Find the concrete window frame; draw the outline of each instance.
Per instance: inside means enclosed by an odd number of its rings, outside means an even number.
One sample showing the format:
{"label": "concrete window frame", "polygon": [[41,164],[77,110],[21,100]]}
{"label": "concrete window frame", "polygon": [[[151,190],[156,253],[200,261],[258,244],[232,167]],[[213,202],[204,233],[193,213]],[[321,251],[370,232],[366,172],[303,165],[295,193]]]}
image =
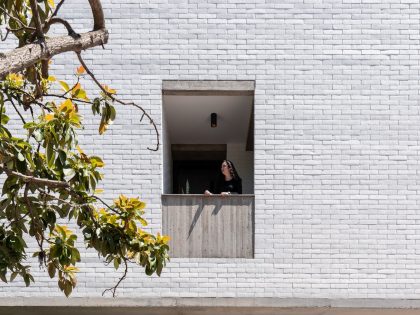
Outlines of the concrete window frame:
{"label": "concrete window frame", "polygon": [[[165,154],[172,154],[170,142],[166,142],[166,126],[164,96],[237,96],[252,97],[251,113],[249,117],[246,145],[246,149],[253,151],[254,141],[254,108],[255,80],[163,80],[162,85],[162,134],[163,154],[162,161],[163,167],[162,186],[163,190],[162,199],[162,232],[171,236],[171,257],[178,258],[254,258],[254,210],[255,199],[254,194],[231,195],[227,198],[219,195],[210,196],[186,194],[171,194],[169,189],[165,189],[165,176],[172,172],[169,166],[165,164]],[[253,182],[254,170],[254,154],[252,154],[252,189],[254,189]]]}

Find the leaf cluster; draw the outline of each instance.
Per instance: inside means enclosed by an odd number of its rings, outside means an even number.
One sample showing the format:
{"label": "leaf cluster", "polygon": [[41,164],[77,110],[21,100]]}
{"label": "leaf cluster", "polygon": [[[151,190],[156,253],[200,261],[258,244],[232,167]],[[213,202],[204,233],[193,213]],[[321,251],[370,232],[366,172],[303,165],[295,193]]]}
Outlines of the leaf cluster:
{"label": "leaf cluster", "polygon": [[[126,272],[114,288],[113,292],[127,273],[127,263],[133,262],[144,268],[146,275],[160,274],[169,258],[168,237],[145,232],[147,222],[144,218],[145,203],[138,198],[131,198],[121,195],[110,206],[97,196],[99,183],[104,176],[100,173],[105,164],[100,157],[86,154],[78,144],[78,132],[83,126],[83,118],[79,111],[80,106],[89,106],[100,119],[98,131],[102,135],[117,117],[114,105],[116,90],[103,85],[98,96],[90,98],[81,82],[87,70],[82,65],[75,71],[75,82],[70,83],[48,75],[49,62],[41,60],[18,73],[11,73],[0,79],[0,174],[6,175],[0,198],[0,278],[3,282],[14,281],[19,275],[28,287],[34,280],[29,267],[26,263],[28,246],[24,240],[29,238],[37,242],[38,250],[33,254],[47,270],[50,278],[56,278],[59,289],[68,297],[76,286],[77,263],[81,260],[76,234],[66,226],[58,224],[59,219],[74,220],[81,231],[85,247],[95,249],[107,263],[112,263],[117,270],[123,264]],[[15,36],[20,46],[42,40],[37,29],[36,16],[31,10],[34,0],[0,0],[0,25],[7,27],[7,32]],[[43,0],[36,3],[43,36],[47,32],[57,8],[53,0]],[[14,135],[9,125],[11,115],[19,116],[25,136]]]}

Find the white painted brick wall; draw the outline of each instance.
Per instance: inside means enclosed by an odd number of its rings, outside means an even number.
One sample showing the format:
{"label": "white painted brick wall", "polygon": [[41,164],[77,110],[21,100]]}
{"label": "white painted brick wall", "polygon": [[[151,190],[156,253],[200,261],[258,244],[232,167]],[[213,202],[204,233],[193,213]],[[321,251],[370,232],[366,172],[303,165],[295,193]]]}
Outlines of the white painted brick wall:
{"label": "white painted brick wall", "polygon": [[[110,36],[106,50],[98,49],[84,54],[98,78],[119,91],[123,98],[136,101],[143,105],[161,126],[161,80],[255,80],[255,193],[256,197],[255,234],[255,259],[173,259],[161,277],[146,277],[139,268],[133,266],[118,296],[207,297],[318,297],[343,298],[418,298],[420,291],[420,158],[420,113],[418,105],[420,98],[420,3],[416,0],[311,0],[176,0],[103,0]],[[98,121],[88,114],[82,142],[88,152],[102,155],[107,163],[104,186],[110,198],[120,193],[139,195],[148,203],[150,225],[156,232],[161,228],[162,152],[149,152],[146,147],[155,144],[153,129],[145,122],[139,124],[140,112],[130,108],[119,108],[117,120],[105,137],[97,136]],[[114,284],[119,274],[101,263],[93,252],[89,251],[83,254],[78,287],[73,296],[99,296],[104,289]],[[37,283],[29,289],[18,283],[0,286],[0,296],[62,296],[44,270],[40,272],[33,262]],[[64,5],[66,17],[73,17],[76,30],[87,30],[91,26],[87,1],[74,0]],[[77,64],[75,56],[67,53],[54,61],[55,75],[69,78]]]}

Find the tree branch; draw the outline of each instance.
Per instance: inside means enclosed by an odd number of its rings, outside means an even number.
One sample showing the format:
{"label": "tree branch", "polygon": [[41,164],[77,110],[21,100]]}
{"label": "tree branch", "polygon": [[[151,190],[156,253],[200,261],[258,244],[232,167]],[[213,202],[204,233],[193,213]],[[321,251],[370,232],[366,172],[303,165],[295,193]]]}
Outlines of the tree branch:
{"label": "tree branch", "polygon": [[[15,21],[23,27],[25,28],[29,28],[29,26],[25,25],[21,20],[15,17],[8,13],[7,9],[6,8],[2,6],[1,8],[0,6],[0,12],[5,14],[11,19]],[[35,31],[35,28],[34,29]]]}
{"label": "tree branch", "polygon": [[[4,54],[0,54],[0,79],[9,73],[13,72],[15,73],[27,68],[41,60],[47,60],[58,54],[70,51],[81,51],[93,47],[106,44],[108,40],[108,33],[105,27],[105,20],[100,0],[89,0],[94,21],[93,31],[81,35],[80,38],[74,38],[70,36],[61,36],[45,40],[45,45],[49,49],[44,49],[37,44],[32,43]],[[30,0],[32,9],[34,16],[34,20],[38,37],[43,38],[43,25],[39,25],[35,15],[38,10],[36,0]],[[27,27],[23,22],[10,15],[3,8],[3,10],[9,17],[18,21],[23,27]],[[57,13],[59,8],[65,1],[61,1],[57,6],[56,10],[51,17],[50,21]]]}
{"label": "tree branch", "polygon": [[23,124],[26,124],[26,122],[22,115],[19,111],[14,103],[12,98],[10,98],[8,99],[14,108],[16,112],[20,118]]}
{"label": "tree branch", "polygon": [[6,40],[8,36],[11,31],[10,29],[6,28],[6,33],[4,37],[2,33],[0,29],[0,37],[1,41],[5,41]]}
{"label": "tree branch", "polygon": [[82,57],[80,52],[76,52],[78,58],[81,64],[92,79],[102,91],[106,95],[113,101],[126,106],[133,106],[141,110],[142,112],[142,117],[140,121],[142,120],[145,115],[149,120],[149,121],[153,126],[154,127],[157,139],[156,147],[154,148],[150,148],[148,147],[146,148],[152,151],[158,151],[160,146],[159,133],[156,125],[154,121],[151,117],[141,106],[136,104],[133,102],[125,102],[118,99],[110,93],[107,91],[105,89],[95,76],[90,70],[87,66]]}
{"label": "tree branch", "polygon": [[[49,112],[53,111],[52,110],[44,105],[44,104],[38,101],[37,100],[33,95],[26,91],[21,89],[8,86],[7,87],[0,89],[3,93],[8,94],[10,94],[6,91],[9,90],[19,92],[24,94],[30,98],[32,103],[33,103],[48,111]],[[23,104],[24,106],[25,111],[26,109],[27,104],[19,102],[19,104]],[[18,98],[16,95],[15,99],[18,100]],[[48,96],[45,94],[41,95],[44,96]],[[31,108],[30,106],[27,107]]]}
{"label": "tree branch", "polygon": [[72,101],[74,102],[78,102],[86,104],[93,104],[93,102],[92,101],[88,101],[81,99],[77,98],[67,97],[63,95],[57,94],[53,94],[49,93],[47,94],[43,94],[43,96],[48,97],[55,97],[67,100],[67,99]]}
{"label": "tree branch", "polygon": [[[36,27],[36,29],[35,33],[37,38],[41,41],[40,46],[48,52],[48,48],[45,44],[45,36],[43,31],[43,27],[41,21],[40,15],[38,9],[38,4],[36,0],[29,0],[32,11],[32,20],[33,20]],[[41,62],[41,73],[43,78],[48,78],[49,74],[48,73],[48,60],[42,59]],[[71,35],[70,32],[69,35]]]}
{"label": "tree branch", "polygon": [[40,17],[38,9],[38,5],[36,0],[29,0],[32,12],[32,18],[34,22],[36,28],[36,32],[37,36],[40,40],[44,41],[45,38],[42,30],[42,26]]}
{"label": "tree branch", "polygon": [[105,21],[102,6],[100,0],[89,0],[89,3],[91,7],[92,13],[94,20],[94,25],[93,29],[94,31],[98,30],[105,29]]}
{"label": "tree branch", "polygon": [[48,59],[59,54],[70,51],[80,51],[107,43],[108,39],[108,32],[105,30],[100,30],[82,34],[78,40],[70,36],[62,36],[49,39],[45,41],[49,51],[41,48],[39,44],[30,44],[7,53],[2,57],[0,57],[0,78],[2,78],[9,73],[15,73],[27,68],[42,59]]}
{"label": "tree branch", "polygon": [[32,27],[28,27],[22,26],[23,27],[16,28],[14,29],[6,27],[6,33],[4,37],[1,33],[0,31],[1,39],[1,41],[5,41],[10,33],[15,33],[19,32],[23,30],[28,30],[35,31],[36,29]]}
{"label": "tree branch", "polygon": [[71,26],[69,22],[63,19],[59,18],[53,18],[49,21],[48,26],[55,24],[60,24],[64,25],[68,33],[68,35],[74,37],[72,38],[77,38],[81,36],[77,34]]}
{"label": "tree branch", "polygon": [[58,12],[63,4],[64,4],[65,0],[61,0],[57,5],[55,9],[55,10],[51,16],[51,18],[55,17],[58,13]]}
{"label": "tree branch", "polygon": [[121,258],[122,258],[125,265],[125,269],[123,274],[120,278],[116,285],[103,291],[102,293],[102,297],[108,291],[112,292],[113,297],[115,297],[116,291],[122,281],[126,278],[128,272],[128,268],[127,257],[126,259],[123,255]]}
{"label": "tree branch", "polygon": [[4,171],[8,176],[16,176],[22,179],[24,182],[29,183],[34,183],[40,185],[46,186],[52,188],[70,188],[70,185],[66,182],[59,181],[40,178],[32,176],[25,175],[21,173],[14,171],[11,170],[5,167],[4,165],[0,164],[0,169]]}
{"label": "tree branch", "polygon": [[114,213],[121,215],[123,213],[114,209],[110,206],[104,201],[100,198],[94,195],[89,196],[100,202],[105,206],[111,211]]}

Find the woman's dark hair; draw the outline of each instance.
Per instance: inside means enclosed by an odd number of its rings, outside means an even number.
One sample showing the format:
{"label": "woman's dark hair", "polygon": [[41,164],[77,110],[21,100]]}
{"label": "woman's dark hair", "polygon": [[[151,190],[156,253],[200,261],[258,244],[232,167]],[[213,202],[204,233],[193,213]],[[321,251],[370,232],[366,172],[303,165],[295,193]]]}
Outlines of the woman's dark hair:
{"label": "woman's dark hair", "polygon": [[[223,160],[222,163],[226,162],[227,165],[231,176],[234,181],[236,182],[235,186],[237,191],[234,192],[237,193],[241,194],[242,192],[242,181],[238,174],[238,173],[232,161],[228,160]],[[226,184],[225,177],[222,172],[219,172],[215,192],[219,194],[224,191],[225,191],[226,187]]]}
{"label": "woman's dark hair", "polygon": [[240,181],[241,181],[241,178],[240,178],[236,169],[232,161],[226,159],[222,162],[226,162],[228,166],[228,168],[233,179]]}

